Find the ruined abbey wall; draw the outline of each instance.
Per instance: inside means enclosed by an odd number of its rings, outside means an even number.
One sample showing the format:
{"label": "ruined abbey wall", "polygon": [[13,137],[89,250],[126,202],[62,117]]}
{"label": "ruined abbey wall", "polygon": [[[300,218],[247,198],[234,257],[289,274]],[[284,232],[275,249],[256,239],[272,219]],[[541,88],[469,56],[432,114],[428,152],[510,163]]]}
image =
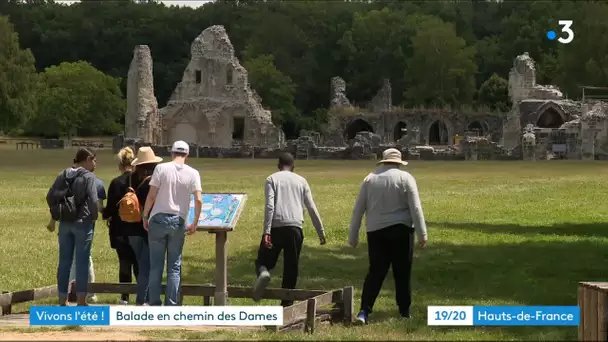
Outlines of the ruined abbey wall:
{"label": "ruined abbey wall", "polygon": [[375,158],[386,147],[398,147],[410,159],[546,159],[552,156],[562,158],[608,158],[608,106],[603,103],[586,103],[564,99],[558,87],[537,85],[534,60],[526,53],[516,57],[509,78],[509,95],[513,104],[509,113],[500,113],[458,109],[402,108],[393,106],[390,80],[386,79],[371,101],[363,107],[354,106],[346,95],[346,81],[340,77],[333,77],[330,82],[329,122],[321,132],[303,132],[297,140],[286,141],[283,131],[272,123],[270,112],[262,107],[260,98],[249,85],[247,72],[235,56],[234,49],[223,27],[215,25],[206,29],[192,42],[190,60],[166,107],[159,109],[154,93],[151,50],[145,45],[136,46],[128,75],[127,97],[128,107],[125,119],[125,135],[115,142],[114,147],[130,144],[152,145],[160,154],[166,153],[169,145],[176,140],[184,140],[191,144],[193,153],[202,157],[274,157],[281,151],[290,151],[300,159],[318,158],[345,159]]}

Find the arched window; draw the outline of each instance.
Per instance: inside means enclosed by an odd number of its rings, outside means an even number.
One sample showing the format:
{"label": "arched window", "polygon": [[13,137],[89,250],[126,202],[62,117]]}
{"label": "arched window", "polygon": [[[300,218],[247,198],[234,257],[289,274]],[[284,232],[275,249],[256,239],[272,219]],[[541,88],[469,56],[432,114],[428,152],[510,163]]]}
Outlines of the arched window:
{"label": "arched window", "polygon": [[362,132],[373,132],[373,129],[371,125],[366,121],[362,119],[357,119],[348,124],[348,125],[345,132],[345,135],[348,140],[354,139],[357,133]]}
{"label": "arched window", "polygon": [[536,125],[541,128],[559,128],[564,122],[561,115],[557,112],[556,108],[548,107],[538,119]]}
{"label": "arched window", "polygon": [[448,133],[447,128],[445,124],[442,120],[437,120],[432,123],[429,129],[429,145],[448,145]]}
{"label": "arched window", "polygon": [[394,140],[395,141],[397,141],[407,134],[407,124],[401,121],[399,121],[395,126],[393,134]]}

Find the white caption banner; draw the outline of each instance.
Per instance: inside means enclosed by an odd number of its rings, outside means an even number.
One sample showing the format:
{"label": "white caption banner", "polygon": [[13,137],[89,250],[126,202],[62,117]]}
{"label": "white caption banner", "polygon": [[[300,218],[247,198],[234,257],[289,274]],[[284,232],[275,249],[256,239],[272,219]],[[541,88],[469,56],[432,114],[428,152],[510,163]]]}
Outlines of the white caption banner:
{"label": "white caption banner", "polygon": [[283,307],[279,306],[110,306],[110,326],[201,326],[205,325],[216,326],[283,326]]}

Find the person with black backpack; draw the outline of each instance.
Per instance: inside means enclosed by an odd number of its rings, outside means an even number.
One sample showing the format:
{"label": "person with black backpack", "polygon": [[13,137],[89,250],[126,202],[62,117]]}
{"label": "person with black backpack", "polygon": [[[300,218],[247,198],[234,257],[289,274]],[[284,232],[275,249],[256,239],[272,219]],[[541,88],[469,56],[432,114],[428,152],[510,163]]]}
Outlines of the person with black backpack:
{"label": "person with black backpack", "polygon": [[86,299],[88,287],[88,272],[91,249],[94,233],[94,225],[99,213],[96,183],[96,178],[93,172],[96,167],[96,153],[86,148],[79,148],[73,161],[74,165],[61,172],[56,178],[46,197],[52,219],[59,222],[58,238],[59,242],[59,259],[57,273],[57,281],[59,304],[63,306],[68,305],[68,294],[70,269],[75,254],[76,260],[76,285],[77,305],[82,306],[87,306]]}

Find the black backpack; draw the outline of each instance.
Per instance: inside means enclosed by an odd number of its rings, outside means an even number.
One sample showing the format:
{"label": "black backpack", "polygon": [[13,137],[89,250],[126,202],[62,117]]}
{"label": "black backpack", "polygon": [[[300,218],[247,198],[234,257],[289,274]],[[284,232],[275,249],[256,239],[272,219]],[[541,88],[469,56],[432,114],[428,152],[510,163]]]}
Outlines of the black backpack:
{"label": "black backpack", "polygon": [[79,206],[73,193],[72,186],[74,182],[79,176],[69,179],[67,177],[67,171],[65,171],[63,175],[64,184],[53,191],[50,197],[49,207],[51,216],[55,221],[74,222],[78,220]]}

